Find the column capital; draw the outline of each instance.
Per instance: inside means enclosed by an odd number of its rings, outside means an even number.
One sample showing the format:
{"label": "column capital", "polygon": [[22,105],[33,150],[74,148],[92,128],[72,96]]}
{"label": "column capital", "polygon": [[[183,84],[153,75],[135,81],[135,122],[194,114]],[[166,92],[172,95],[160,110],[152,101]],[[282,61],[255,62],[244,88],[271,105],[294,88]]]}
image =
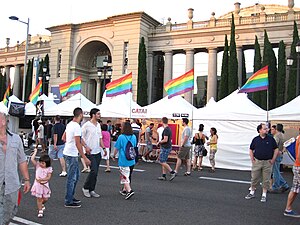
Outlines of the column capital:
{"label": "column capital", "polygon": [[208,52],[217,52],[217,48],[211,47],[209,47],[207,48]]}
{"label": "column capital", "polygon": [[172,54],[173,56],[173,50],[167,50],[163,51],[165,53],[165,55],[168,54]]}
{"label": "column capital", "polygon": [[195,49],[193,48],[187,48],[189,49],[185,49],[183,50],[187,53],[194,53],[195,51]]}

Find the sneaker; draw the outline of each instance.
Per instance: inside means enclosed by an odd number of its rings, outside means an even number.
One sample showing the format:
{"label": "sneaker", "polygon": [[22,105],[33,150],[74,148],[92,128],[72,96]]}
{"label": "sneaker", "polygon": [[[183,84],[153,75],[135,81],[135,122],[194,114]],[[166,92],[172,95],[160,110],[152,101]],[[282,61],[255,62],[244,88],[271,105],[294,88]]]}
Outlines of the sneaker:
{"label": "sneaker", "polygon": [[299,214],[292,210],[289,212],[285,210],[284,212],[284,216],[292,217],[299,218],[300,218],[300,214]]}
{"label": "sneaker", "polygon": [[153,163],[153,161],[149,159],[150,160],[146,160],[146,162],[151,163]]}
{"label": "sneaker", "polygon": [[264,196],[262,196],[260,201],[264,203],[267,201],[266,197]]}
{"label": "sneaker", "polygon": [[94,191],[91,191],[90,194],[91,197],[98,198],[101,196]]}
{"label": "sneaker", "polygon": [[122,196],[126,196],[127,192],[124,190],[120,190],[119,192]]}
{"label": "sneaker", "polygon": [[90,198],[91,196],[91,195],[88,189],[86,189],[82,188],[83,194],[85,197]]}
{"label": "sneaker", "polygon": [[142,157],[141,157],[143,162],[147,162],[147,161],[143,155]]}
{"label": "sneaker", "polygon": [[133,196],[134,195],[134,191],[132,190],[126,194],[125,200],[127,200]]}
{"label": "sneaker", "polygon": [[82,204],[78,203],[72,202],[74,203],[66,204],[65,203],[65,207],[68,208],[79,208],[82,206],[80,205]]}
{"label": "sneaker", "polygon": [[184,176],[191,176],[191,172],[186,172],[185,171]]}
{"label": "sneaker", "polygon": [[42,211],[46,211],[44,210],[46,209],[44,204],[42,204]]}
{"label": "sneaker", "polygon": [[66,177],[67,176],[67,172],[63,171],[58,175],[61,177]]}
{"label": "sneaker", "polygon": [[175,173],[171,173],[170,181],[171,181],[176,177],[176,173],[174,172]]}
{"label": "sneaker", "polygon": [[73,202],[78,204],[81,203],[81,200],[80,200],[73,198]]}
{"label": "sneaker", "polygon": [[245,195],[245,199],[249,200],[250,199],[255,198],[255,196],[249,193],[246,197]]}
{"label": "sneaker", "polygon": [[42,218],[43,216],[43,210],[39,210],[38,213],[38,218]]}
{"label": "sneaker", "polygon": [[156,179],[160,180],[165,181],[168,179],[164,176],[161,176]]}

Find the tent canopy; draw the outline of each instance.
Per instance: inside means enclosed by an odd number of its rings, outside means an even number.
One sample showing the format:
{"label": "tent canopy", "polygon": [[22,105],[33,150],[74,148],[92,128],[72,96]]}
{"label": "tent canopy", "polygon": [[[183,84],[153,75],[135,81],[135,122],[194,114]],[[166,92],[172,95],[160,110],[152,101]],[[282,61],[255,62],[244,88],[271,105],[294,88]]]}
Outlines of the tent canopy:
{"label": "tent canopy", "polygon": [[6,114],[7,115],[8,114],[8,110],[4,103],[3,102],[2,100],[0,103],[0,112]]}
{"label": "tent canopy", "polygon": [[288,120],[293,121],[300,120],[300,111],[299,107],[300,101],[300,96],[297,97],[289,102],[279,107],[269,111],[269,116],[270,120]]}

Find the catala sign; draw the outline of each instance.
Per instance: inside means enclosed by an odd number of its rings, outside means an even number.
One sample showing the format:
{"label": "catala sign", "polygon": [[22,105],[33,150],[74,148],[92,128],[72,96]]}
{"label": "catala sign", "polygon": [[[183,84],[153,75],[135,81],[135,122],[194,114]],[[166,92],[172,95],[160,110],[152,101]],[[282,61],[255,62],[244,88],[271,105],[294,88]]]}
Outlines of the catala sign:
{"label": "catala sign", "polygon": [[134,118],[146,118],[147,116],[147,109],[139,108],[133,108],[131,111],[131,116]]}

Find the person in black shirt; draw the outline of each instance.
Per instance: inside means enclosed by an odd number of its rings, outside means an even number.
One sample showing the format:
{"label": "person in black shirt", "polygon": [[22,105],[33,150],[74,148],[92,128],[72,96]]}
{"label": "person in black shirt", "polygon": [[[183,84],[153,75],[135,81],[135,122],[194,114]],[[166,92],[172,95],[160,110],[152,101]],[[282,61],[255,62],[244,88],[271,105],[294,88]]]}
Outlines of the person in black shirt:
{"label": "person in black shirt", "polygon": [[250,193],[244,198],[251,199],[255,197],[254,193],[261,180],[262,180],[263,191],[261,199],[261,202],[266,202],[266,197],[267,191],[270,185],[270,181],[272,169],[272,165],[273,165],[276,159],[278,152],[278,148],[275,139],[267,134],[268,129],[265,124],[260,124],[257,128],[259,135],[253,139],[250,148],[249,154],[252,162],[251,179],[251,186]]}
{"label": "person in black shirt", "polygon": [[52,134],[51,143],[49,147],[49,155],[51,159],[55,159],[58,158],[60,162],[62,170],[62,171],[59,176],[63,177],[67,176],[66,167],[65,161],[63,156],[63,152],[65,144],[65,143],[62,139],[65,129],[66,128],[64,124],[61,123],[60,115],[59,117],[58,114],[55,118],[55,123],[52,129]]}
{"label": "person in black shirt", "polygon": [[171,153],[172,148],[172,144],[171,140],[172,136],[172,132],[169,126],[168,125],[168,119],[165,117],[162,118],[162,122],[164,129],[164,130],[162,134],[162,140],[158,142],[158,146],[160,146],[160,150],[159,161],[162,167],[162,176],[157,178],[160,180],[166,181],[166,172],[169,171],[171,175],[170,180],[171,181],[175,178],[176,174],[175,171],[173,171],[167,162],[170,151]]}

